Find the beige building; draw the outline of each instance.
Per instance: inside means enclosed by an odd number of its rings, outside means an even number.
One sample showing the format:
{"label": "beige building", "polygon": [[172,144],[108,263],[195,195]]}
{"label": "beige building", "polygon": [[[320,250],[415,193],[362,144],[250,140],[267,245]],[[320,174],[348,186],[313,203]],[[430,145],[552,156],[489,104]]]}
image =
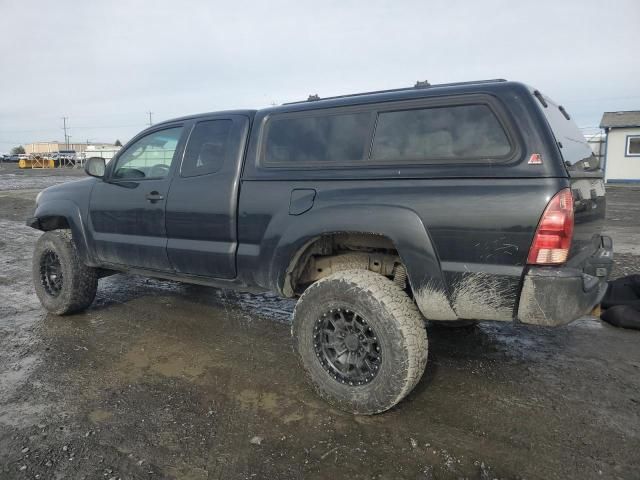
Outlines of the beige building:
{"label": "beige building", "polygon": [[605,156],[604,164],[605,178],[608,183],[625,183],[640,182],[640,111],[622,111],[618,112],[605,112],[599,126],[604,129],[606,133]]}
{"label": "beige building", "polygon": [[62,150],[73,150],[77,153],[81,153],[86,151],[88,147],[92,146],[95,149],[101,149],[105,148],[114,149],[112,148],[119,149],[112,144],[100,143],[70,143],[67,145],[63,142],[52,141],[50,142],[38,142],[25,145],[25,150],[26,154],[39,153],[45,154],[58,152]]}

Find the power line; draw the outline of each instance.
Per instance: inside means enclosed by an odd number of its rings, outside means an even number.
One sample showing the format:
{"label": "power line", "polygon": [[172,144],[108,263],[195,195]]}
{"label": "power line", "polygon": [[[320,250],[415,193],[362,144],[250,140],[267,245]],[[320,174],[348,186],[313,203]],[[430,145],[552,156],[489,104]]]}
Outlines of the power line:
{"label": "power line", "polygon": [[[96,126],[75,126],[74,130],[101,129],[131,128],[139,128],[148,125],[140,123],[142,124],[128,125],[118,125]],[[45,132],[57,131],[59,128],[40,128],[38,129],[12,130],[7,130],[1,129],[0,133],[11,133],[9,134],[18,133]]]}
{"label": "power line", "polygon": [[67,134],[67,126],[66,122],[68,118],[69,117],[62,117],[63,121],[63,128],[64,132],[65,142],[66,149],[69,149],[69,138]]}

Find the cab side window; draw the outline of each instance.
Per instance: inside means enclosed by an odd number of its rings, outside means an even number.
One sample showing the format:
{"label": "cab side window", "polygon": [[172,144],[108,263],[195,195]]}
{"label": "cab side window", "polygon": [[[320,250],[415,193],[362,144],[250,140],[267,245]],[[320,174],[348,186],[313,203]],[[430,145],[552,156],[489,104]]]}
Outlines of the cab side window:
{"label": "cab side window", "polygon": [[175,127],[154,132],[147,135],[138,140],[119,156],[113,176],[116,179],[128,179],[165,178],[168,174],[184,127]]}
{"label": "cab side window", "polygon": [[183,161],[181,171],[181,177],[192,177],[215,173],[221,170],[228,155],[230,143],[229,139],[234,121],[227,119],[198,122],[190,136]]}

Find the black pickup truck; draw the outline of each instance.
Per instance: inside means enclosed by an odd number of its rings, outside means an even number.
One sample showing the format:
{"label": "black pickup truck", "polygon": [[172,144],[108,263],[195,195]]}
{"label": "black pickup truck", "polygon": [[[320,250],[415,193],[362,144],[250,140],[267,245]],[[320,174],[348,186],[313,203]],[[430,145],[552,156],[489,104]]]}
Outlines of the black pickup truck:
{"label": "black pickup truck", "polygon": [[304,368],[319,394],[336,406],[355,413],[369,414],[385,411],[401,400],[418,383],[428,359],[425,319],[451,325],[480,320],[518,322],[547,326],[565,324],[591,311],[603,296],[612,262],[612,241],[600,234],[605,212],[605,191],[601,167],[566,110],[536,90],[517,82],[493,80],[440,85],[419,82],[415,87],[303,101],[259,110],[239,110],[189,116],[154,125],[133,138],[108,165],[100,157],[87,160],[86,169],[91,178],[48,188],[38,195],[35,213],[27,224],[44,232],[34,249],[33,274],[36,291],[46,310],[59,315],[80,311],[92,304],[100,276],[118,271],[248,291],[273,291],[285,297],[299,297],[293,320],[294,342]]}

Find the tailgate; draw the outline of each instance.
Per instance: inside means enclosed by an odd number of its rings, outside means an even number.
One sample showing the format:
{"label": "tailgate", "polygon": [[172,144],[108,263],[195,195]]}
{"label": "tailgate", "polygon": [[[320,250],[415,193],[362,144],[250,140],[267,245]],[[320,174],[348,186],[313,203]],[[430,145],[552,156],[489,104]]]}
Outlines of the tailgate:
{"label": "tailgate", "polygon": [[606,198],[604,182],[604,174],[598,159],[593,153],[585,138],[564,108],[555,104],[552,100],[544,96],[546,106],[541,106],[543,111],[554,135],[564,164],[568,173],[574,200],[574,206],[575,224],[572,244],[567,265],[589,270],[590,259],[595,256],[600,256],[603,243],[601,233],[604,226],[606,203]]}
{"label": "tailgate", "polygon": [[606,200],[604,182],[603,178],[582,178],[573,175],[570,179],[574,202],[574,216],[575,222],[573,240],[567,265],[577,267],[582,266],[603,247],[601,233],[604,227]]}

